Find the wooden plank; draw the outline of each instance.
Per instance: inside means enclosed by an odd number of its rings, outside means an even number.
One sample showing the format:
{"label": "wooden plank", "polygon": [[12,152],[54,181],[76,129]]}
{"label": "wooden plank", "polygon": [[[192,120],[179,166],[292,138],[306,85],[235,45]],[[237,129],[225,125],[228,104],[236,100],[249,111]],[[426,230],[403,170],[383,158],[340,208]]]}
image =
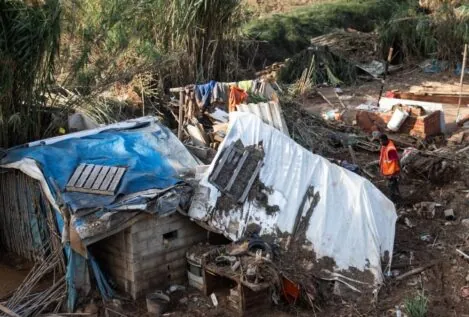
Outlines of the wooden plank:
{"label": "wooden plank", "polygon": [[109,191],[107,190],[113,179],[118,170],[118,167],[111,167],[111,168],[108,173],[99,189],[101,191]]}
{"label": "wooden plank", "polygon": [[178,93],[185,90],[185,87],[177,87],[175,88],[170,88],[169,91],[174,93]]}
{"label": "wooden plank", "polygon": [[120,182],[120,181],[126,170],[126,168],[119,168],[115,176],[108,189],[110,191],[114,193],[117,187]]}
{"label": "wooden plank", "polygon": [[241,203],[245,201],[250,190],[262,166],[263,162],[261,161],[259,161],[257,166],[248,183],[242,195],[238,201],[239,202]]}
{"label": "wooden plank", "polygon": [[220,160],[219,160],[215,169],[212,173],[209,178],[212,182],[216,181],[227,159],[231,152],[234,148],[234,143],[232,143],[225,151],[222,156]]}
{"label": "wooden plank", "polygon": [[70,186],[75,186],[76,183],[84,169],[85,169],[86,165],[87,164],[79,164],[79,165],[76,169],[69,181],[67,185],[67,187]]}
{"label": "wooden plank", "polygon": [[88,178],[90,174],[94,167],[94,165],[92,164],[90,164],[86,166],[78,181],[76,183],[74,187],[83,187],[83,186]]}
{"label": "wooden plank", "polygon": [[[438,95],[422,94],[406,93],[396,93],[396,98],[410,100],[430,102],[448,104],[455,104],[457,105],[459,101],[459,96],[455,95],[442,95],[444,94]],[[462,96],[460,101],[464,104],[469,104],[469,97],[467,96]]]}
{"label": "wooden plank", "polygon": [[243,154],[241,159],[233,173],[228,183],[225,188],[226,191],[229,191],[234,183],[239,173],[243,167],[249,155],[249,152],[247,151],[246,150]]}
{"label": "wooden plank", "polygon": [[111,168],[112,167],[107,166],[103,166],[98,177],[93,185],[92,189],[96,190],[100,190],[99,189],[107,174]]}
{"label": "wooden plank", "polygon": [[89,177],[84,186],[84,188],[90,189],[96,180],[103,166],[97,165],[95,165]]}

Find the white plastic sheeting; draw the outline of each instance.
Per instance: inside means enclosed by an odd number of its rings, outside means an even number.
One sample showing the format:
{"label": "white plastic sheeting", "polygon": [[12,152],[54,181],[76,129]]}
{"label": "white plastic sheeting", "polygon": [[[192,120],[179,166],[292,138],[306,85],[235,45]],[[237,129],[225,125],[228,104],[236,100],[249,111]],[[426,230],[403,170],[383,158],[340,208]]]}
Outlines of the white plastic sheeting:
{"label": "white plastic sheeting", "polygon": [[288,128],[284,119],[281,108],[278,102],[271,101],[269,102],[263,102],[255,104],[253,103],[245,104],[241,104],[237,106],[238,111],[251,113],[262,119],[263,122],[272,126],[281,131],[288,136],[289,136]]}
{"label": "white plastic sheeting", "polygon": [[[319,192],[320,198],[307,226],[306,237],[311,243],[317,259],[328,257],[335,259],[334,271],[342,271],[355,268],[363,272],[369,270],[374,276],[377,283],[382,281],[381,258],[387,258],[389,262],[384,264],[390,265],[395,233],[395,224],[397,217],[393,203],[389,200],[369,181],[345,169],[331,163],[327,160],[306,150],[284,134],[268,125],[263,123],[261,119],[249,113],[236,112],[230,114],[230,123],[227,135],[210,167],[201,177],[200,187],[196,192],[189,214],[193,218],[202,222],[233,240],[240,239],[248,223],[256,223],[262,226],[261,234],[271,234],[275,235],[278,231],[292,233],[302,201],[308,189],[313,186],[315,192]],[[216,211],[216,205],[220,192],[207,181],[222,150],[240,139],[244,146],[248,146],[262,143],[265,151],[264,164],[260,171],[259,179],[268,189],[268,205],[280,207],[278,212],[267,212],[264,205],[248,200],[242,205],[234,205],[230,211]],[[303,217],[309,208],[308,202],[302,211]]]}

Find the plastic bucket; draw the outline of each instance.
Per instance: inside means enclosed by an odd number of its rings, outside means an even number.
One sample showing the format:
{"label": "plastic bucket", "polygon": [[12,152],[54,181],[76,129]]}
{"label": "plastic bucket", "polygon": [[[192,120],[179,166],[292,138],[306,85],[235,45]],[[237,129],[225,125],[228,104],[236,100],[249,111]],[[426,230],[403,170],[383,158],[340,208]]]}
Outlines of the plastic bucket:
{"label": "plastic bucket", "polygon": [[170,298],[161,291],[156,291],[156,292],[148,294],[146,297],[147,310],[150,316],[158,317],[162,315],[166,310],[170,302]]}
{"label": "plastic bucket", "polygon": [[409,115],[408,113],[398,108],[394,111],[394,112],[387,126],[388,129],[394,132],[397,132],[408,117]]}

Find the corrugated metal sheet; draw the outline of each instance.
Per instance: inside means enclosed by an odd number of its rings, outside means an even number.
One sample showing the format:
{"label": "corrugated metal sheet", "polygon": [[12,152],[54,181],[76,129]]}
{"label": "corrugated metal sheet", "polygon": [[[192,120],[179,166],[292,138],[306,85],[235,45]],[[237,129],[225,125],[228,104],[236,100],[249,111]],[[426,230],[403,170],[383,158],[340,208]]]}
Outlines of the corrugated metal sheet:
{"label": "corrugated metal sheet", "polygon": [[289,132],[279,103],[274,101],[264,102],[253,104],[255,103],[243,104],[237,106],[238,111],[251,113],[262,119],[263,122],[272,126],[281,131],[286,135],[289,136]]}

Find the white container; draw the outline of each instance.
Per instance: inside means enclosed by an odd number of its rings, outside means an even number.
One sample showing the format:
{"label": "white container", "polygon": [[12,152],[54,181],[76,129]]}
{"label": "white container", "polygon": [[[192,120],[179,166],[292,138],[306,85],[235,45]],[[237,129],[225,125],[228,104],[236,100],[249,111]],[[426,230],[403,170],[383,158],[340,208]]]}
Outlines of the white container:
{"label": "white container", "polygon": [[398,108],[394,111],[394,112],[387,126],[388,129],[394,132],[397,132],[408,117],[409,115],[408,113]]}

